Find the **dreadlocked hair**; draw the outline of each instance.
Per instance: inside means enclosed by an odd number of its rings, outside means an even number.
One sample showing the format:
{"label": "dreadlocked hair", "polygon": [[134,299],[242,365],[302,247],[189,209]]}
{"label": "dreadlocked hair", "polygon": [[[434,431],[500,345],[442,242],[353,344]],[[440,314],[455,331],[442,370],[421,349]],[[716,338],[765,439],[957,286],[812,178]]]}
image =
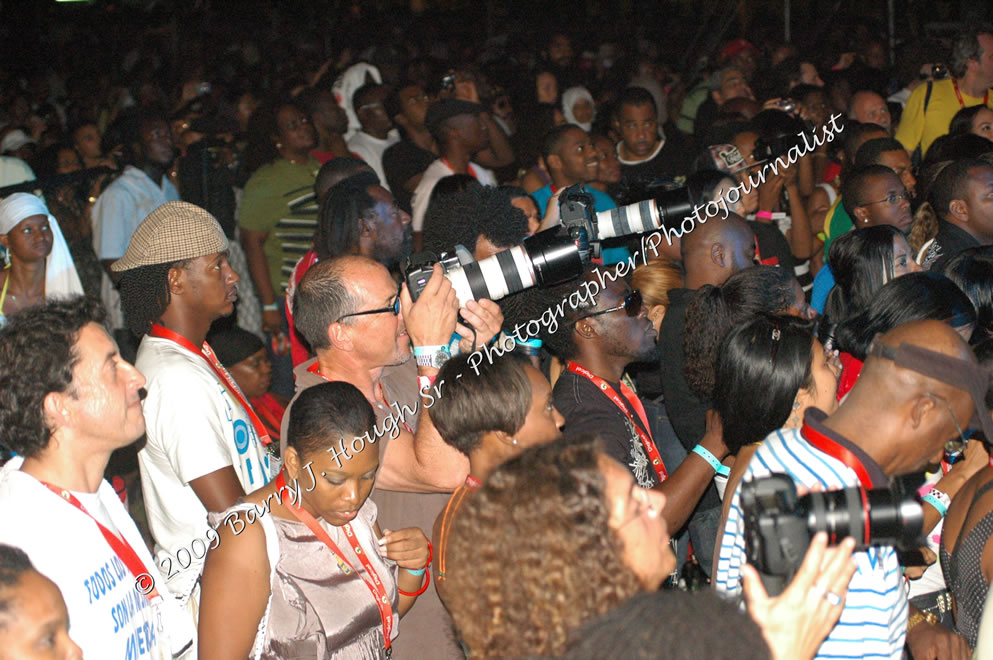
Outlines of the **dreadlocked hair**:
{"label": "dreadlocked hair", "polygon": [[171,298],[168,281],[168,272],[174,267],[184,267],[189,260],[142,266],[123,272],[119,284],[121,305],[127,327],[135,337],[140,338],[149,332],[151,324],[159,320],[169,305]]}

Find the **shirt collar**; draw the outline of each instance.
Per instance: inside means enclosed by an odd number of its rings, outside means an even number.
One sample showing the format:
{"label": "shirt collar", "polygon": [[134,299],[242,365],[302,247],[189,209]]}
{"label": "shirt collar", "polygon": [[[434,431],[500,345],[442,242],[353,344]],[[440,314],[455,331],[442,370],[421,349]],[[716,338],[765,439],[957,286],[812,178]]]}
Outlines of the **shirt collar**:
{"label": "shirt collar", "polygon": [[861,448],[843,436],[822,424],[827,417],[826,412],[810,406],[806,411],[804,418],[805,423],[813,429],[850,452],[861,462],[872,482],[873,488],[883,488],[889,485],[890,480],[878,463],[873,459]]}

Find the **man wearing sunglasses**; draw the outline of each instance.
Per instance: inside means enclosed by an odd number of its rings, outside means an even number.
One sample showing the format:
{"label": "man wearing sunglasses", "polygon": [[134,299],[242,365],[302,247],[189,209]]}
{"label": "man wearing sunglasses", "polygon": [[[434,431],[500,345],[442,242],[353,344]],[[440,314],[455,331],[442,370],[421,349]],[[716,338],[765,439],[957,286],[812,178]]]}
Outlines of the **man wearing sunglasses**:
{"label": "man wearing sunglasses", "polygon": [[[780,429],[764,440],[747,467],[743,482],[775,473],[787,473],[799,486],[829,490],[858,486],[868,489],[887,487],[894,477],[923,471],[927,465],[938,463],[945,453],[962,447],[967,426],[981,428],[988,437],[993,437],[993,422],[984,401],[990,373],[978,365],[975,356],[964,340],[948,325],[935,321],[920,321],[898,327],[875,340],[856,384],[831,417],[814,408],[807,409],[801,429]],[[857,566],[839,623],[820,647],[818,657],[900,657],[906,639],[914,658],[967,658],[969,653],[965,640],[939,625],[934,614],[925,615],[908,605],[897,553],[892,546],[875,546],[854,554]],[[746,556],[739,487],[734,494],[722,540],[715,582],[719,590],[734,596],[741,594],[741,568]],[[823,598],[843,604],[837,595],[825,591]]]}
{"label": "man wearing sunglasses", "polygon": [[[467,339],[461,349],[472,350],[473,336],[477,346],[490,340],[500,329],[503,317],[498,306],[490,300],[470,301],[460,312],[454,289],[438,264],[415,304],[404,286],[400,290],[387,269],[373,259],[359,256],[342,256],[318,262],[307,271],[297,288],[293,303],[296,326],[317,356],[296,368],[297,397],[306,388],[328,381],[344,381],[353,384],[368,398],[377,415],[375,436],[381,459],[374,495],[382,528],[393,529],[415,526],[428,531],[448,500],[448,493],[464,482],[468,472],[468,459],[441,439],[424,410],[432,405],[435,398],[445,395],[445,384],[433,380],[445,358],[454,330]],[[403,633],[394,646],[398,658],[459,658],[464,656],[450,637],[450,623],[432,584],[413,610],[405,616]],[[344,440],[344,451],[332,447],[342,462],[346,461],[351,439]],[[283,439],[290,415],[284,414]],[[459,312],[472,329],[458,322]],[[419,388],[431,394],[420,399]]]}
{"label": "man wearing sunglasses", "polygon": [[[658,360],[657,334],[643,307],[640,292],[631,290],[622,278],[612,282],[606,277],[608,284],[598,295],[594,306],[573,309],[568,325],[549,337],[550,346],[565,363],[566,369],[557,381],[554,390],[555,406],[566,419],[566,429],[596,432],[603,438],[608,454],[629,468],[640,486],[657,489],[666,495],[666,504],[662,514],[671,529],[678,530],[686,523],[727,452],[719,434],[710,434],[701,441],[701,448],[688,456],[673,435],[665,439],[657,429],[658,412],[653,403],[642,401],[624,381],[624,371],[630,363]],[[596,280],[596,270],[587,274],[587,280]]]}

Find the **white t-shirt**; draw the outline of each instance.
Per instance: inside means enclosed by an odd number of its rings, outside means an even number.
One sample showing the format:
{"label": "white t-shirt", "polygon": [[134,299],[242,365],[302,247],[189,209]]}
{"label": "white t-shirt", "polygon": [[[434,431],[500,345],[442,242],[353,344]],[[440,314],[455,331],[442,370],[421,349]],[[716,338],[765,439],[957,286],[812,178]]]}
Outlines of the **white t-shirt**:
{"label": "white t-shirt", "polygon": [[[422,232],[424,220],[431,195],[436,184],[442,178],[455,174],[453,170],[446,164],[444,160],[439,158],[432,163],[425,171],[412,196],[412,226],[414,232]],[[480,184],[487,186],[496,186],[496,178],[491,171],[477,164],[470,162],[469,166]]]}
{"label": "white t-shirt", "polygon": [[202,357],[167,339],[144,336],[138,351],[135,365],[147,379],[143,408],[146,422],[147,444],[138,454],[145,505],[149,526],[155,542],[158,565],[174,595],[184,601],[190,596],[203,567],[203,545],[195,539],[205,540],[208,529],[207,511],[189,484],[192,480],[232,465],[246,494],[266,484],[280,470],[279,461],[269,455],[263,447],[246,412]]}
{"label": "white t-shirt", "polygon": [[356,132],[347,142],[348,149],[367,163],[375,171],[383,188],[390,190],[385,173],[382,160],[385,150],[400,140],[397,130],[391,130],[386,139],[379,139],[363,131]]}
{"label": "white t-shirt", "polygon": [[86,658],[127,659],[134,658],[169,659],[187,646],[184,657],[194,657],[195,622],[167,593],[164,581],[138,530],[111,486],[103,480],[96,494],[74,493],[88,512],[125,540],[137,554],[164,599],[158,598],[154,605],[136,587],[136,579],[105,539],[94,521],[28,474],[19,470],[24,459],[14,458],[0,469],[0,542],[18,547],[26,552],[37,570],[57,584],[66,603],[70,622],[70,636],[82,649]]}

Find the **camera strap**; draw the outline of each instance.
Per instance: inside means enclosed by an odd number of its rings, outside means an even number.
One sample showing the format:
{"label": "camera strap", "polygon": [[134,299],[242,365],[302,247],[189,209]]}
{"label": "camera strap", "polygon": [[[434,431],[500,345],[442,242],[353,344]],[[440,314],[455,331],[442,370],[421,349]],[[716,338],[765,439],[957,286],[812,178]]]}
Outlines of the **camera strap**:
{"label": "camera strap", "polygon": [[[801,434],[807,442],[824,453],[838,460],[854,471],[861,485],[860,492],[862,501],[864,526],[862,542],[868,545],[870,540],[870,517],[868,513],[868,500],[866,491],[873,488],[873,482],[863,463],[850,450],[811,426],[806,420],[801,427]],[[830,538],[829,543],[838,543],[840,539]]]}
{"label": "camera strap", "polygon": [[[393,610],[387,589],[355,535],[349,523],[344,524],[341,528],[354,553],[359,559],[365,570],[365,575],[358,573],[339,548],[324,529],[310,513],[301,507],[295,506],[292,502],[283,500],[284,505],[291,514],[310,529],[317,539],[323,542],[335,557],[339,568],[345,575],[353,573],[359,577],[369,590],[378,608],[381,618],[383,629],[385,653],[387,658],[392,657],[391,641],[393,625]],[[286,487],[284,474],[281,470],[276,479],[276,493],[282,493],[282,489]]]}
{"label": "camera strap", "polygon": [[574,362],[568,361],[567,370],[589,380],[595,385],[625,414],[632,424],[641,441],[650,462],[658,478],[660,484],[667,479],[668,475],[657,447],[651,435],[650,427],[644,407],[637,394],[621,381],[620,386],[621,392],[637,413],[644,427],[638,424],[622,399],[608,382],[592,373]]}
{"label": "camera strap", "polygon": [[[960,108],[965,108],[965,103],[956,80],[952,77],[952,82],[953,86]],[[982,105],[988,105],[989,95],[989,90],[987,89],[985,93],[983,98]]]}
{"label": "camera strap", "polygon": [[157,323],[153,323],[149,332],[150,336],[169,340],[204,359],[220,381],[224,384],[227,390],[241,406],[247,415],[263,447],[267,447],[272,443],[272,439],[267,429],[250,404],[234,380],[220,362],[207,342],[205,341],[200,350],[185,337]]}

